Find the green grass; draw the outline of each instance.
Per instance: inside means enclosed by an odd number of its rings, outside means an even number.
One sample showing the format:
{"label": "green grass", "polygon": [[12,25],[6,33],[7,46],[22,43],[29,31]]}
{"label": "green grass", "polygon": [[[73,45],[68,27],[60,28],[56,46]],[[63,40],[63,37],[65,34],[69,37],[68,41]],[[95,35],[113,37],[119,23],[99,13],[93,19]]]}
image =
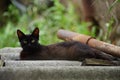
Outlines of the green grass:
{"label": "green grass", "polygon": [[[80,22],[78,19],[78,15],[75,13],[73,5],[70,3],[68,8],[67,9],[62,5],[57,1],[59,0],[54,0],[56,5],[42,12],[42,14],[38,14],[37,11],[33,12],[30,13],[32,14],[25,13],[27,14],[20,15],[18,10],[12,5],[10,5],[8,12],[4,12],[6,13],[3,15],[9,17],[6,20],[7,24],[0,29],[0,38],[1,36],[0,43],[0,48],[7,47],[13,47],[20,46],[16,33],[16,30],[19,29],[23,31],[23,32],[28,34],[29,33],[36,27],[38,27],[40,30],[40,43],[47,45],[50,44],[59,42],[61,41],[57,38],[56,34],[59,29],[64,29],[77,32],[83,34],[91,35],[92,34],[87,30],[87,26],[90,24],[84,22]],[[95,34],[93,33],[92,33],[93,36]]]}

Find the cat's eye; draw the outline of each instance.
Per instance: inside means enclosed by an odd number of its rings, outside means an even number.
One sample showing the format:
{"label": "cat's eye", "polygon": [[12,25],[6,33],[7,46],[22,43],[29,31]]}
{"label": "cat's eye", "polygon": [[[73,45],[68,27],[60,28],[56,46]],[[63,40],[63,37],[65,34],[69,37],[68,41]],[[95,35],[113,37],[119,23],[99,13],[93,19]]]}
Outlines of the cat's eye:
{"label": "cat's eye", "polygon": [[31,42],[32,43],[36,42],[35,41],[34,38]]}
{"label": "cat's eye", "polygon": [[23,43],[26,44],[27,42],[28,41],[24,40]]}

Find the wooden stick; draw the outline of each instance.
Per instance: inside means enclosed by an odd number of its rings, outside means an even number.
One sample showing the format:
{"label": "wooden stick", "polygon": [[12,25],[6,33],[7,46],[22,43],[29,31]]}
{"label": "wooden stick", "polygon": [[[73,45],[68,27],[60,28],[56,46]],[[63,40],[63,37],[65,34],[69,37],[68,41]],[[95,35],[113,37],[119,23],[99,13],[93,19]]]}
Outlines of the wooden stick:
{"label": "wooden stick", "polygon": [[120,57],[120,47],[114,45],[101,41],[97,40],[93,38],[90,37],[92,36],[89,36],[77,33],[68,31],[66,30],[59,30],[57,33],[58,38],[68,41],[69,41],[73,40],[78,41],[85,44],[88,43],[88,45],[92,47],[107,53],[117,57]]}

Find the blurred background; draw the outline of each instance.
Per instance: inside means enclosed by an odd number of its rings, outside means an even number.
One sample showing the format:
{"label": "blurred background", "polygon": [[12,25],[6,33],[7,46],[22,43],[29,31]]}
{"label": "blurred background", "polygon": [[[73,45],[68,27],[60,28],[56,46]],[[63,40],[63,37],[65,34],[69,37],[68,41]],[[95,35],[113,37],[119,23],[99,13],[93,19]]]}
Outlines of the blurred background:
{"label": "blurred background", "polygon": [[16,30],[19,29],[25,33],[27,34],[31,32],[35,27],[38,27],[40,30],[40,43],[46,45],[60,42],[62,41],[58,39],[56,34],[59,29],[63,29],[72,31],[92,36],[100,40],[120,46],[120,26],[119,28],[120,20],[120,0],[1,0],[0,3],[0,48],[7,47],[15,47],[20,46],[19,42],[17,37]]}

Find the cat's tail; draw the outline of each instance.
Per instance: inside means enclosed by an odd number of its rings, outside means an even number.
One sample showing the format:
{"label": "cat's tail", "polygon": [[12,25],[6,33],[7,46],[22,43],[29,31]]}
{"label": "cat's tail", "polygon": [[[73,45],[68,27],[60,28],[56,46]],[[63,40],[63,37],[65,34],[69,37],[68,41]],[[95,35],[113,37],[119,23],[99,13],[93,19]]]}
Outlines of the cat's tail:
{"label": "cat's tail", "polygon": [[117,60],[118,61],[119,60],[120,62],[120,58],[112,56],[113,55],[108,54],[96,49],[92,48],[92,49],[94,53],[96,58],[98,59],[111,60],[109,61]]}

